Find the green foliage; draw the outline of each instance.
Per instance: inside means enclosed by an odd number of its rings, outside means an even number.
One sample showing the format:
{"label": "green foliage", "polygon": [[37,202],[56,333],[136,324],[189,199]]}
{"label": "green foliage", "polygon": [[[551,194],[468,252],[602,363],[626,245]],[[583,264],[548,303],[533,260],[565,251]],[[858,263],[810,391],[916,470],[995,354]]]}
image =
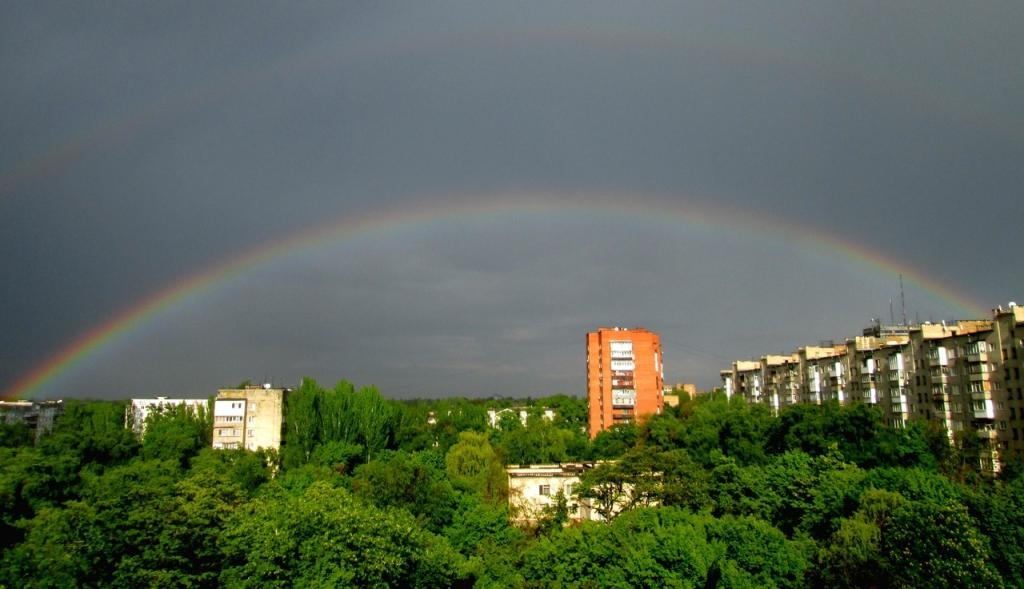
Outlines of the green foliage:
{"label": "green foliage", "polygon": [[[286,414],[287,430],[283,459],[285,468],[298,467],[313,460],[318,446],[334,443],[339,448],[362,447],[361,461],[369,461],[374,454],[386,448],[394,447],[395,433],[399,424],[400,410],[392,403],[384,399],[375,387],[364,387],[356,391],[351,383],[340,381],[331,391],[320,387],[313,379],[305,378],[300,387],[289,395]],[[347,456],[345,463],[346,468],[353,466]]]}
{"label": "green foliage", "polygon": [[699,400],[683,403],[676,412],[653,417],[646,422],[641,433],[646,444],[667,450],[677,448],[685,449],[697,460],[709,468],[713,465],[712,454],[717,452],[735,459],[741,464],[758,464],[765,460],[764,440],[765,434],[773,419],[764,405],[750,405],[739,399],[728,400],[722,395],[712,395]]}
{"label": "green foliage", "polygon": [[569,458],[568,449],[574,435],[571,431],[559,428],[544,418],[537,416],[529,416],[526,427],[520,427],[519,418],[513,416],[510,422],[497,431],[495,435],[497,445],[509,464],[528,464],[566,462]]}
{"label": "green foliage", "polygon": [[499,547],[507,548],[512,547],[523,540],[523,533],[510,525],[507,505],[487,503],[472,495],[463,495],[456,513],[451,524],[444,529],[444,534],[454,549],[467,556],[475,555],[481,556],[485,553]]}
{"label": "green foliage", "polygon": [[271,479],[274,456],[272,451],[264,450],[253,452],[240,449],[232,450],[214,450],[206,447],[192,461],[192,472],[208,470],[222,474],[235,484],[247,495],[251,495],[257,492],[259,488]]}
{"label": "green foliage", "polygon": [[86,474],[81,501],[68,502],[63,508],[45,508],[27,526],[26,540],[9,553],[7,572],[32,580],[35,586],[77,586],[79,578],[88,578],[91,584],[106,586],[132,586],[152,584],[157,561],[163,553],[158,541],[163,520],[167,512],[178,472],[177,465],[164,461],[142,461],[109,469],[100,475]]}
{"label": "green foliage", "polygon": [[358,444],[342,441],[329,441],[316,446],[312,453],[310,464],[328,467],[342,474],[349,472],[354,466],[362,461],[364,451],[364,447]]}
{"label": "green foliage", "polygon": [[460,433],[458,442],[449,449],[445,457],[447,475],[456,489],[476,494],[487,502],[496,503],[506,501],[508,496],[508,478],[501,459],[492,447],[486,434],[470,431]]}
{"label": "green foliage", "polygon": [[78,465],[101,469],[105,467],[124,463],[136,455],[139,444],[130,430],[126,429],[124,421],[126,403],[120,402],[92,402],[72,400],[65,403],[64,413],[56,420],[53,432],[40,440],[40,448],[46,455],[64,455],[75,461]]}
{"label": "green foliage", "polygon": [[158,541],[159,550],[153,578],[159,580],[159,585],[189,587],[217,587],[222,561],[222,557],[217,543],[234,511],[245,501],[246,495],[240,484],[225,473],[211,470],[198,470],[176,484],[159,532]]}
{"label": "green foliage", "polygon": [[525,577],[538,586],[605,587],[702,587],[712,565],[721,555],[722,550],[708,543],[705,527],[708,519],[669,508],[655,510],[642,510],[624,515],[608,525],[588,522],[579,527],[565,528],[541,539],[524,553],[522,570]]}
{"label": "green foliage", "polygon": [[271,491],[248,503],[234,513],[221,537],[221,546],[226,561],[220,576],[220,583],[226,587],[304,587],[366,586],[438,587],[451,586],[457,581],[461,563],[460,557],[444,539],[421,530],[414,519],[402,511],[379,509],[358,500],[346,491],[316,482],[299,496]]}
{"label": "green foliage", "polygon": [[589,502],[593,510],[606,520],[611,520],[624,512],[638,508],[657,504],[665,494],[664,487],[664,473],[666,465],[663,454],[638,449],[627,454],[621,460],[603,463],[585,472],[581,478],[577,493],[578,497]]}
{"label": "green foliage", "polygon": [[609,524],[586,523],[577,528],[567,528],[540,540],[524,554],[524,577],[546,586],[603,587],[702,587],[706,586],[753,587],[799,587],[802,581],[806,560],[800,547],[763,521],[747,518],[716,519],[706,515],[696,515],[674,508],[644,508],[624,514]]}
{"label": "green foliage", "polygon": [[444,453],[458,441],[458,437],[461,432],[468,431],[484,432],[487,428],[487,418],[486,409],[482,402],[469,400],[462,398],[452,398],[438,401],[432,404],[434,413],[435,424],[430,427],[431,445],[435,445]]}
{"label": "green foliage", "polygon": [[592,454],[594,459],[615,459],[620,457],[637,444],[641,432],[635,424],[619,424],[598,433],[592,443]]}
{"label": "green foliage", "polygon": [[144,437],[141,444],[140,457],[152,460],[173,460],[185,468],[191,459],[203,449],[210,447],[212,432],[212,412],[207,410],[193,412],[191,408],[181,405],[153,411],[147,417]]}
{"label": "green foliage", "polygon": [[388,451],[380,454],[378,458],[355,469],[352,481],[353,492],[367,502],[382,507],[393,507],[407,509],[430,531],[439,532],[450,523],[456,506],[455,492],[444,471],[432,457],[430,451],[412,454],[400,451]]}
{"label": "green foliage", "polygon": [[818,574],[820,585],[826,587],[849,588],[880,586],[886,585],[879,564],[882,560],[881,543],[881,530],[875,523],[858,518],[841,520],[838,528],[818,555]]}
{"label": "green foliage", "polygon": [[[177,410],[152,417],[141,446],[124,426],[122,403],[68,402],[66,414],[36,448],[10,431],[12,443],[0,447],[0,586],[49,587],[104,586],[257,587],[272,586],[685,587],[992,587],[1024,585],[1024,468],[1009,464],[999,479],[977,476],[967,446],[950,449],[944,430],[918,421],[898,430],[882,427],[874,408],[832,405],[785,409],[779,417],[718,394],[697,397],[642,424],[618,427],[589,441],[580,429],[585,423],[585,403],[571,398],[389,402],[371,387],[358,390],[344,381],[327,391],[308,378],[288,401],[288,433],[283,452],[209,449],[209,424]],[[560,496],[529,534],[509,525],[505,463],[611,458],[586,473],[574,496]],[[528,407],[525,427],[514,414],[499,431],[486,426],[487,407]],[[610,522],[568,522],[573,504],[584,499]],[[555,408],[555,420],[543,419],[541,407]]]}
{"label": "green foliage", "polygon": [[1018,478],[1007,481],[999,480],[990,482],[980,487],[968,490],[965,499],[969,512],[977,521],[979,531],[991,540],[991,561],[1008,586],[1024,587],[1024,479]]}
{"label": "green foliage", "polygon": [[95,511],[86,503],[71,501],[63,508],[44,507],[32,520],[25,522],[26,534],[24,541],[4,552],[0,582],[3,586],[34,588],[96,586],[104,571],[102,554],[92,547],[101,545],[102,539],[98,537],[97,517]]}
{"label": "green foliage", "polygon": [[945,587],[969,587],[986,588],[1002,586],[1001,579],[988,563],[990,557],[986,539],[981,535],[964,507],[960,505],[919,501],[905,503],[896,509],[889,524],[882,534],[882,551],[886,556],[888,571],[892,577],[894,587],[920,587],[929,585],[939,578]]}
{"label": "green foliage", "polygon": [[33,432],[29,429],[28,425],[22,422],[17,422],[13,423],[0,423],[0,448],[8,448],[27,447],[33,445],[34,441],[33,436]]}
{"label": "green foliage", "polygon": [[720,585],[727,587],[763,587],[794,588],[802,586],[804,573],[808,563],[804,552],[799,545],[786,539],[782,533],[768,523],[757,518],[728,516],[708,522],[708,541],[724,546],[724,554],[717,564],[721,577]]}

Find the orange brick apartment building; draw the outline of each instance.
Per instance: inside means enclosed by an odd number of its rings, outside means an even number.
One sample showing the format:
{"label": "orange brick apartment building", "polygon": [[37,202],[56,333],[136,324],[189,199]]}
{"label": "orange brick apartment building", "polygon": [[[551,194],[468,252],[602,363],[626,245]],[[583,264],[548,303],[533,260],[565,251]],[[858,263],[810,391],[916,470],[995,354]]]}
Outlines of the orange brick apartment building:
{"label": "orange brick apartment building", "polygon": [[587,391],[589,418],[589,433],[591,438],[615,424],[634,422],[639,416],[660,413],[663,407],[663,369],[661,345],[658,334],[639,327],[631,329],[603,327],[587,334]]}

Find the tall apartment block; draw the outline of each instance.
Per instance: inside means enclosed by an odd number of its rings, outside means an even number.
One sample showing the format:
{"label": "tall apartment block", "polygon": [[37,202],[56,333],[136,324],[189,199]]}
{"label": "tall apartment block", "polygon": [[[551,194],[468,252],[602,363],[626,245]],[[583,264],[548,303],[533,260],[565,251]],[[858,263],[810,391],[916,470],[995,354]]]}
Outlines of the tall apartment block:
{"label": "tall apartment block", "polygon": [[663,406],[662,394],[664,377],[661,345],[659,335],[643,328],[626,329],[615,327],[603,327],[586,335],[587,379],[587,391],[589,418],[589,433],[591,438],[614,425],[633,422],[645,415],[661,413]]}
{"label": "tall apartment block", "polygon": [[861,402],[879,407],[889,425],[900,428],[913,419],[934,420],[944,426],[952,439],[969,434],[979,438],[979,467],[997,473],[1008,455],[1024,455],[1024,380],[1020,377],[1024,364],[1024,308],[1011,303],[1008,308],[994,308],[991,319],[962,320],[948,323],[894,326],[877,325],[842,343],[803,347],[790,356],[764,356],[756,360],[738,360],[720,374],[726,395],[738,395],[752,403],[767,403],[776,411],[790,404],[835,401],[843,404]]}
{"label": "tall apartment block", "polygon": [[241,448],[252,450],[264,448],[280,449],[284,424],[283,413],[287,389],[273,388],[270,384],[262,386],[248,386],[242,389],[219,389],[214,405],[212,446],[216,449],[232,449]]}

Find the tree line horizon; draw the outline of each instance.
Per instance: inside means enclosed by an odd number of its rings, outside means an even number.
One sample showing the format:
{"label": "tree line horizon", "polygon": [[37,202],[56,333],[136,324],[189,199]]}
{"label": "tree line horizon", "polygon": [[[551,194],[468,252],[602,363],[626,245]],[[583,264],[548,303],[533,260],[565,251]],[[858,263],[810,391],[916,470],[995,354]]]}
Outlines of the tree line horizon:
{"label": "tree line horizon", "polygon": [[[690,397],[639,424],[619,426],[588,439],[586,400],[567,395],[535,398],[386,400],[376,389],[342,381],[330,388],[306,378],[286,399],[286,431],[280,451],[212,450],[212,413],[173,408],[150,415],[142,441],[125,428],[125,401],[67,400],[64,413],[36,446],[24,425],[0,424],[0,587],[328,587],[925,587],[939,581],[949,587],[1024,587],[1024,465],[1016,458],[996,477],[978,472],[966,439],[953,444],[936,423],[915,422],[900,430],[885,426],[877,409],[861,404],[787,407],[774,416],[766,407],[712,393]],[[563,497],[527,527],[510,524],[506,465],[600,460],[570,497]],[[599,502],[612,490],[628,487],[638,500],[606,522],[568,522],[570,504],[583,499]],[[497,429],[487,425],[486,410],[500,405],[529,407],[525,426],[516,415],[503,415]],[[556,410],[553,420],[541,417],[543,407]]]}

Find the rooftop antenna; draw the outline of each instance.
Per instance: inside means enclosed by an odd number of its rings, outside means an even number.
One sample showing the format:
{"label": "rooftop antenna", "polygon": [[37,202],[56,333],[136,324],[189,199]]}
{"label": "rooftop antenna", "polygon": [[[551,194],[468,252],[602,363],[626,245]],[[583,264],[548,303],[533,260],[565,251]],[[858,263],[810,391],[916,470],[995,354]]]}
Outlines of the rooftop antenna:
{"label": "rooftop antenna", "polygon": [[893,300],[891,296],[889,299],[890,320],[890,324],[893,325],[895,324],[893,305]]}
{"label": "rooftop antenna", "polygon": [[900,286],[901,312],[902,312],[902,324],[907,326],[907,321],[905,304],[905,300],[903,282],[903,276],[901,272],[899,276]]}

